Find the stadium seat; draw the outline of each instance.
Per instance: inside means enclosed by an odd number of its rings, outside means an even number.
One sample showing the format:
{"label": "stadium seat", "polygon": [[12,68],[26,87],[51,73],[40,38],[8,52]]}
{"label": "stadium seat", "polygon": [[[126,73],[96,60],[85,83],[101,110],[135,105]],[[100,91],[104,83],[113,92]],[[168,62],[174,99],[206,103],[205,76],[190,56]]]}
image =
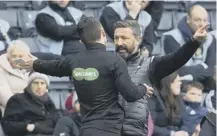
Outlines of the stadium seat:
{"label": "stadium seat", "polygon": [[8,1],[1,1],[0,4],[4,9],[31,9],[32,7],[30,2],[28,1],[10,1],[6,0]]}
{"label": "stadium seat", "polygon": [[40,10],[46,7],[48,3],[48,1],[41,0],[37,0],[36,2],[36,0],[32,0],[31,2],[32,6],[32,9],[35,10]]}
{"label": "stadium seat", "polygon": [[155,56],[159,55],[164,54],[163,51],[162,47],[163,49],[161,42],[161,38],[157,38],[157,42],[156,43],[153,47],[152,55]]}
{"label": "stadium seat", "polygon": [[188,14],[185,12],[173,12],[173,20],[174,28],[176,28],[177,27],[179,22],[180,22],[182,18],[186,16]]}
{"label": "stadium seat", "polygon": [[36,16],[38,13],[38,11],[30,11],[22,10],[24,11],[19,11],[18,14],[18,23],[19,25],[22,29],[22,33],[24,37],[33,37],[37,35],[37,32],[35,26],[35,22]]}
{"label": "stadium seat", "polygon": [[170,1],[172,0],[164,0],[164,10],[174,11],[178,11],[176,10],[181,11],[185,11],[186,10],[186,6],[184,1],[178,0]]}
{"label": "stadium seat", "polygon": [[39,48],[37,44],[35,43],[38,43],[34,40],[36,40],[36,38],[28,37],[26,38],[19,38],[19,40],[24,41],[29,47],[31,52],[39,52]]}
{"label": "stadium seat", "polygon": [[157,37],[160,37],[162,33],[170,30],[174,27],[173,26],[172,19],[173,21],[172,14],[173,12],[168,11],[164,11],[161,18],[159,25],[157,29]]}
{"label": "stadium seat", "polygon": [[65,77],[61,78],[49,76],[50,82],[49,95],[53,101],[57,109],[59,109],[64,110],[65,108],[65,102],[69,95],[70,95],[70,91],[74,89],[74,88],[71,81],[70,81],[68,77]]}
{"label": "stadium seat", "polygon": [[199,1],[195,1],[195,0],[191,2],[192,6],[194,4],[198,4],[202,6],[208,10],[208,11],[212,10],[210,11],[216,10],[216,1],[214,0],[209,0]]}
{"label": "stadium seat", "polygon": [[84,1],[78,0],[80,1],[75,1],[73,2],[73,6],[85,12],[83,13],[88,16],[93,16],[97,18],[98,19],[99,19],[100,13],[102,9],[105,5],[109,4],[109,2],[107,1]]}
{"label": "stadium seat", "polygon": [[0,18],[7,21],[10,25],[10,28],[8,33],[11,39],[14,40],[12,39],[16,39],[20,37],[21,37],[21,27],[18,26],[18,23],[17,14],[16,10],[0,10]]}
{"label": "stadium seat", "polygon": [[211,23],[210,21],[211,25],[211,27],[210,25],[211,29],[212,30],[216,30],[216,11],[211,11],[210,13],[209,11],[210,19]]}

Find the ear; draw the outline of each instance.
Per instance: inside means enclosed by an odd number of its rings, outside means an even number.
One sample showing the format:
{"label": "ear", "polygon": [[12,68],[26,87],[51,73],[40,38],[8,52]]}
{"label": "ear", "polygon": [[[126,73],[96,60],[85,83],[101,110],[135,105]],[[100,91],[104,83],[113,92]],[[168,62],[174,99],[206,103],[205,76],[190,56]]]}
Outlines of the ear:
{"label": "ear", "polygon": [[103,37],[106,37],[106,34],[103,28],[102,27],[101,32]]}

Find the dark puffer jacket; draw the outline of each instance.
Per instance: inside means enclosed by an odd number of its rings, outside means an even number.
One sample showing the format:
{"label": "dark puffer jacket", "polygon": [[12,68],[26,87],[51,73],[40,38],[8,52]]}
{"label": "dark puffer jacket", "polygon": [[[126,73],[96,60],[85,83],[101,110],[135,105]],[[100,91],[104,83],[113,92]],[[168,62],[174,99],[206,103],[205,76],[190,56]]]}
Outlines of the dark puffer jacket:
{"label": "dark puffer jacket", "polygon": [[[48,102],[44,103],[40,101],[35,101],[35,100],[29,92],[29,91],[25,90],[25,92],[21,94],[17,94],[11,97],[8,102],[6,108],[3,120],[3,128],[5,132],[8,136],[22,136],[26,135],[37,134],[52,135],[54,130],[55,125],[59,118],[59,116],[55,107],[50,98]],[[33,132],[31,133],[26,130],[28,124],[35,124],[35,128]]]}

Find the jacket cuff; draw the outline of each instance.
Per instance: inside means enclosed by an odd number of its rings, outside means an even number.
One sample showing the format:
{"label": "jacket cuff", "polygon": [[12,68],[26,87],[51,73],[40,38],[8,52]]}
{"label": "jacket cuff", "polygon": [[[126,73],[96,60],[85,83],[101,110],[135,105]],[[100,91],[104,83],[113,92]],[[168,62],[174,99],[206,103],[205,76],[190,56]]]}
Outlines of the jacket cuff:
{"label": "jacket cuff", "polygon": [[170,134],[170,136],[175,136],[175,131],[171,131]]}

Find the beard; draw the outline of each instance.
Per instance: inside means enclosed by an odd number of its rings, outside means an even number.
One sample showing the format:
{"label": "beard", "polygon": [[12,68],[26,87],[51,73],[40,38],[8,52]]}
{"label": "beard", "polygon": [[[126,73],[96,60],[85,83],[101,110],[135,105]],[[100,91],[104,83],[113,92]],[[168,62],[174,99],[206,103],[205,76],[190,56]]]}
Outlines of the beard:
{"label": "beard", "polygon": [[128,48],[124,45],[120,45],[122,46],[117,46],[116,49],[116,53],[119,55],[125,60],[128,58],[129,54],[130,54]]}

